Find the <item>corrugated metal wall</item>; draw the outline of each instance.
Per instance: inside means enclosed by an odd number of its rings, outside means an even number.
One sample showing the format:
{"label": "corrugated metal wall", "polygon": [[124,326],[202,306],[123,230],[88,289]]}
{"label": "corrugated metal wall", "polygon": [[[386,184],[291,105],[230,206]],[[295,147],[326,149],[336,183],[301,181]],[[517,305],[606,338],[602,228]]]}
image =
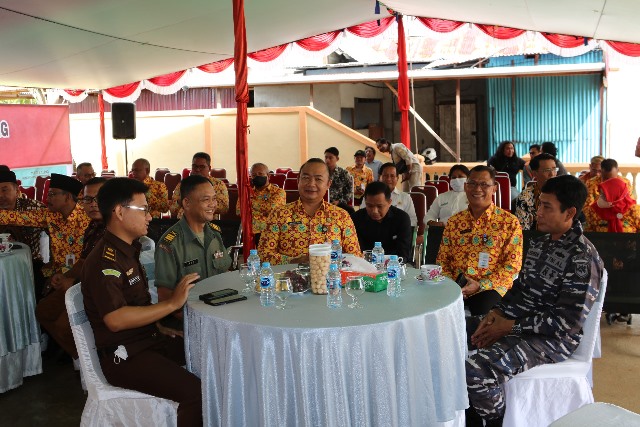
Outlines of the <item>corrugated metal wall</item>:
{"label": "corrugated metal wall", "polygon": [[600,153],[600,132],[601,120],[599,91],[602,77],[599,73],[591,75],[505,78],[488,79],[487,84],[489,144],[489,153],[494,153],[501,141],[511,140],[516,142],[516,153],[520,156],[527,153],[529,145],[549,141],[554,142],[558,148],[558,157],[563,162],[588,162],[592,156]]}

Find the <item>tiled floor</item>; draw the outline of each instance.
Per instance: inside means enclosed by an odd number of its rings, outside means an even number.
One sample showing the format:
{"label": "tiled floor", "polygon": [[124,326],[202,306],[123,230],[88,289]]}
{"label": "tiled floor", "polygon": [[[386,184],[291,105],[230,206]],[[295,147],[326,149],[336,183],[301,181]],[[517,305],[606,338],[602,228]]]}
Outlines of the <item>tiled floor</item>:
{"label": "tiled floor", "polygon": [[[39,426],[54,427],[67,427],[78,426],[86,397],[80,386],[79,376],[70,363],[61,365],[51,358],[46,358],[43,363],[44,374],[26,378],[24,384],[19,388],[0,395],[0,426],[25,427]],[[632,411],[640,413],[640,400],[637,396],[637,386],[640,382],[640,315],[636,315],[634,325],[619,324],[607,325],[604,319],[601,323],[602,349],[602,358],[594,360],[594,396],[596,401],[612,403]]]}

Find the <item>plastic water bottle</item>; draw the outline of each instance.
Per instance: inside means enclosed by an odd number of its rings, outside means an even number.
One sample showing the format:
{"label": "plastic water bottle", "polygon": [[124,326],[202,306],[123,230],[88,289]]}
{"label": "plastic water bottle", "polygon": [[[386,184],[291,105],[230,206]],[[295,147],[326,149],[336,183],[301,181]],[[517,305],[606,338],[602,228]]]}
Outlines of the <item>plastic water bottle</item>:
{"label": "plastic water bottle", "polygon": [[336,239],[335,238],[332,242],[331,247],[331,264],[336,264],[339,268],[341,267],[342,259],[342,248],[340,244],[340,241]]}
{"label": "plastic water bottle", "polygon": [[247,259],[247,263],[254,277],[258,275],[260,273],[260,269],[261,265],[257,250],[256,249],[252,249],[248,258]]}
{"label": "plastic water bottle", "polygon": [[381,242],[375,242],[374,247],[372,251],[373,264],[374,264],[378,272],[383,271],[384,269],[384,250],[382,247]]}
{"label": "plastic water bottle", "polygon": [[265,262],[262,264],[262,268],[260,272],[260,300],[261,306],[266,307],[275,306],[274,289],[274,275],[269,262]]}
{"label": "plastic water bottle", "polygon": [[339,269],[337,264],[331,264],[330,269],[326,276],[327,298],[327,306],[330,308],[341,308],[342,304],[341,287],[341,277]]}
{"label": "plastic water bottle", "polygon": [[400,283],[401,279],[400,274],[400,266],[397,255],[390,255],[388,264],[387,269],[387,295],[394,297],[399,297],[401,292],[401,288]]}

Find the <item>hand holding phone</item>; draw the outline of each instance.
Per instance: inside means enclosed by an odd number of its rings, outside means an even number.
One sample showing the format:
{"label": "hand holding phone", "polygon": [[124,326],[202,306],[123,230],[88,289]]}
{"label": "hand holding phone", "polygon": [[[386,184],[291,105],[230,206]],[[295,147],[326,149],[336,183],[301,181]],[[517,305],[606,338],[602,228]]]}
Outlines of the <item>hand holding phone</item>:
{"label": "hand holding phone", "polygon": [[455,281],[462,289],[468,282],[468,281],[464,274],[465,273],[460,273],[457,277]]}

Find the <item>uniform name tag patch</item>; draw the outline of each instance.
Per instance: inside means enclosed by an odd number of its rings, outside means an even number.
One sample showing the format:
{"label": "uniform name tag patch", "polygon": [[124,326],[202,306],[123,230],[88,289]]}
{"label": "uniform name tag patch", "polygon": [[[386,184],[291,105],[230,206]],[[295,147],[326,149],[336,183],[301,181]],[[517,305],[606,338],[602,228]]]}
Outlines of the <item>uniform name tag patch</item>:
{"label": "uniform name tag patch", "polygon": [[183,266],[186,267],[198,264],[199,260],[197,259],[192,259],[194,260],[187,261],[183,263]]}
{"label": "uniform name tag patch", "polygon": [[130,285],[134,285],[136,283],[140,282],[141,280],[140,276],[136,276],[128,280]]}
{"label": "uniform name tag patch", "polygon": [[218,251],[213,254],[214,259],[219,259],[224,257],[224,252],[220,251]]}
{"label": "uniform name tag patch", "polygon": [[104,276],[113,276],[117,278],[118,278],[121,276],[121,272],[118,271],[114,269],[103,269],[102,272]]}

